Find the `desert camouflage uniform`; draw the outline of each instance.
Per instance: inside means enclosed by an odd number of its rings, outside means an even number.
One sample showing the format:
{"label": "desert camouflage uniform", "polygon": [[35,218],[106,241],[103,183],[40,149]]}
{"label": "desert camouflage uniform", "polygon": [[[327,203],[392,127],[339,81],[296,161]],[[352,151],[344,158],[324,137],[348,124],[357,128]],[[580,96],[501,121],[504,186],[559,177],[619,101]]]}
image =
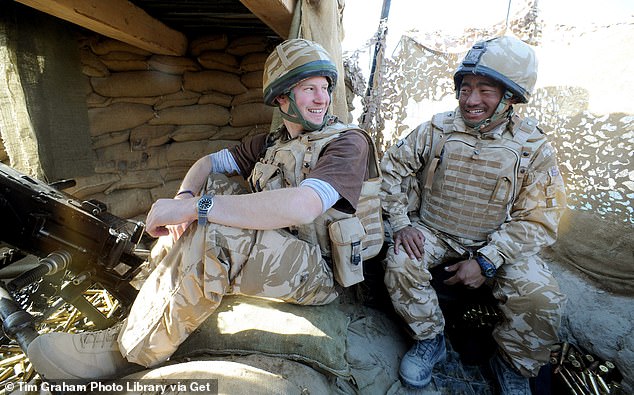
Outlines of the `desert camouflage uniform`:
{"label": "desert camouflage uniform", "polygon": [[[166,360],[188,336],[212,314],[226,294],[239,294],[280,299],[286,302],[305,305],[320,305],[332,302],[339,293],[332,269],[323,256],[327,257],[330,250],[329,239],[321,237],[328,231],[310,226],[299,226],[292,234],[288,229],[270,230],[249,230],[209,223],[203,229],[194,222],[174,245],[157,245],[152,253],[152,261],[160,261],[143,285],[119,336],[120,349],[127,360],[145,366],[153,366]],[[304,152],[295,152],[295,156],[287,153],[302,146],[299,140],[314,139],[321,134],[334,138],[330,125],[322,130],[303,135],[289,143],[277,143],[257,165],[264,165],[268,158],[275,158],[274,152],[282,152],[283,161],[272,166],[256,166],[249,179],[260,190],[297,186],[302,179],[296,173],[303,168]],[[244,189],[223,175],[211,174],[207,186],[207,193],[222,194],[245,193]],[[315,224],[325,226],[324,218],[353,216],[331,208],[315,220]],[[377,187],[375,212],[380,220],[380,211]],[[320,150],[311,150],[316,162]],[[376,230],[383,236],[383,229]]]}
{"label": "desert camouflage uniform", "polygon": [[516,369],[526,376],[535,376],[549,357],[549,346],[556,342],[561,313],[565,298],[545,264],[536,254],[544,247],[555,242],[558,223],[565,205],[565,192],[562,178],[558,170],[555,152],[535,123],[523,122],[515,115],[513,127],[507,122],[482,135],[468,131],[458,111],[436,115],[431,122],[424,123],[388,150],[382,159],[383,185],[382,189],[383,209],[388,215],[393,232],[411,225],[425,234],[424,255],[421,261],[410,259],[402,249],[398,255],[390,247],[386,261],[385,282],[396,310],[404,318],[417,340],[428,339],[443,331],[444,321],[431,280],[429,269],[437,265],[469,258],[479,251],[499,269],[491,286],[505,318],[494,330],[494,338]]}

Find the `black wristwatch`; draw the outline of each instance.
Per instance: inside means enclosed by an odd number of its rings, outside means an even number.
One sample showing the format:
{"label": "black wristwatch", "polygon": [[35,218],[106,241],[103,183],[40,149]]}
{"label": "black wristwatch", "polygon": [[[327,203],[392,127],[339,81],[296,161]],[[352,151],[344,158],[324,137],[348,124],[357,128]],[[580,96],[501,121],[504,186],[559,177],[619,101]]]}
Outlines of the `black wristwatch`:
{"label": "black wristwatch", "polygon": [[214,202],[213,195],[209,195],[205,194],[197,201],[198,219],[198,225],[205,225],[207,222],[207,215],[213,206]]}
{"label": "black wristwatch", "polygon": [[475,258],[477,262],[481,268],[482,275],[487,278],[493,278],[496,274],[497,269],[496,268],[486,257],[479,253],[477,253]]}

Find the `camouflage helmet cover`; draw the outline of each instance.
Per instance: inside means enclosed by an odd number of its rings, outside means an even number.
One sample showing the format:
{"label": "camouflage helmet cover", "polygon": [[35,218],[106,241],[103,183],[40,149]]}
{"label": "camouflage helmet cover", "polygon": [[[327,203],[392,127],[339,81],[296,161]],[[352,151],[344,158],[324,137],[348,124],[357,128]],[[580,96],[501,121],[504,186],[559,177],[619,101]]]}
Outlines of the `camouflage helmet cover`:
{"label": "camouflage helmet cover", "polygon": [[267,105],[274,106],[276,97],[287,92],[295,85],[304,79],[316,76],[323,76],[329,79],[331,91],[334,87],[338,75],[336,67],[327,51],[320,44],[304,39],[290,39],[280,43],[266,59],[263,78],[263,89],[264,101]]}
{"label": "camouflage helmet cover", "polygon": [[537,75],[537,59],[533,50],[529,45],[516,38],[505,36],[485,41],[476,43],[469,51],[458,68],[454,75],[454,79],[456,94],[458,96],[463,77],[467,74],[479,75],[491,78],[505,86],[522,103],[527,103],[536,83]]}

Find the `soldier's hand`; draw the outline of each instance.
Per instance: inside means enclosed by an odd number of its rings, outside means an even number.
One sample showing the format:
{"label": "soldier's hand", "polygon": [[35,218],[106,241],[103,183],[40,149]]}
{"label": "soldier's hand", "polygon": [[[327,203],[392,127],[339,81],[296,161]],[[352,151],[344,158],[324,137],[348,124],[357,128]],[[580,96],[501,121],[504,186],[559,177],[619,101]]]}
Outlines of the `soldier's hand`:
{"label": "soldier's hand", "polygon": [[423,255],[424,251],[423,247],[425,238],[421,231],[411,226],[408,226],[396,232],[395,232],[393,237],[394,241],[394,253],[399,254],[399,249],[401,246],[411,259],[421,259]]}
{"label": "soldier's hand", "polygon": [[482,274],[480,266],[474,258],[469,260],[464,260],[452,265],[447,266],[444,270],[456,273],[452,276],[443,282],[448,285],[462,284],[472,289],[479,288],[484,283],[486,279]]}
{"label": "soldier's hand", "polygon": [[[196,198],[188,199],[158,199],[151,207],[146,220],[146,232],[154,237],[170,235],[172,229],[168,228],[168,225],[172,225],[189,224],[195,220],[197,213],[195,206]],[[172,238],[176,235],[172,233]]]}
{"label": "soldier's hand", "polygon": [[176,225],[166,225],[167,230],[168,228],[169,233],[174,241],[178,240],[180,237],[185,231],[193,221],[190,221]]}

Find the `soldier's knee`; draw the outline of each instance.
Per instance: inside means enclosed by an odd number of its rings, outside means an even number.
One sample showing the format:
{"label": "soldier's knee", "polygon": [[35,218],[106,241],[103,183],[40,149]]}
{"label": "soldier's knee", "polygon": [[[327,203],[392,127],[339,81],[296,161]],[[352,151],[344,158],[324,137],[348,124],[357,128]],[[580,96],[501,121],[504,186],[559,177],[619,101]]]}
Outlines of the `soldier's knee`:
{"label": "soldier's knee", "polygon": [[406,253],[402,252],[395,254],[391,250],[387,256],[385,261],[386,263],[384,280],[388,289],[400,289],[404,287],[415,289],[422,289],[430,286],[431,275],[420,260],[411,260]]}
{"label": "soldier's knee", "polygon": [[529,292],[525,292],[521,295],[515,298],[509,298],[509,307],[516,313],[531,314],[540,317],[548,318],[548,320],[558,320],[561,316],[565,301],[565,296],[560,292],[558,287],[549,286],[533,287]]}

